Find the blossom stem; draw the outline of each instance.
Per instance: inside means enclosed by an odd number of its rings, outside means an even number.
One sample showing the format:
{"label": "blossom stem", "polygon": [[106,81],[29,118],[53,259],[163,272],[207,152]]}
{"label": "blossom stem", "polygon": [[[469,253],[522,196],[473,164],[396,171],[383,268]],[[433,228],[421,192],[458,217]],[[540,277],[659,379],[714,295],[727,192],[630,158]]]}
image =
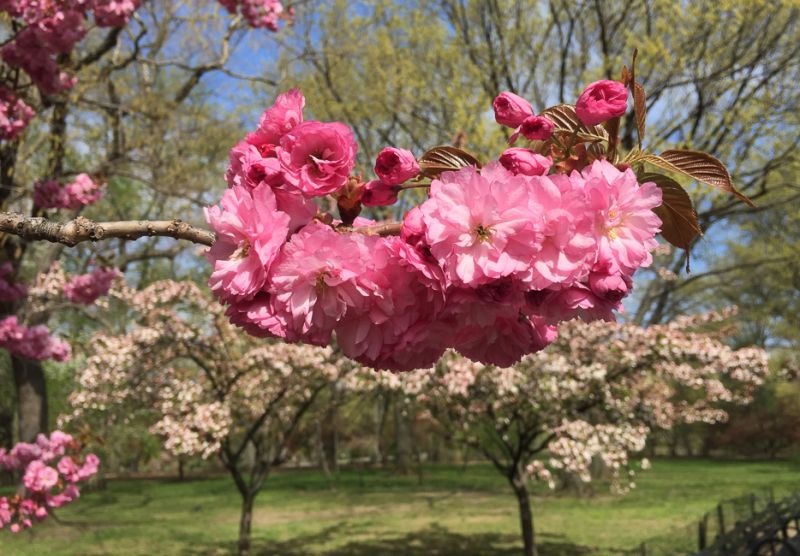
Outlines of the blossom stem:
{"label": "blossom stem", "polygon": [[215,237],[213,232],[195,227],[179,219],[164,221],[129,221],[95,222],[83,217],[65,222],[54,222],[41,217],[27,217],[18,213],[0,212],[0,232],[12,234],[28,240],[44,240],[69,246],[74,246],[81,242],[117,238],[133,240],[143,237],[159,236],[185,240],[195,243],[209,246],[214,243]]}

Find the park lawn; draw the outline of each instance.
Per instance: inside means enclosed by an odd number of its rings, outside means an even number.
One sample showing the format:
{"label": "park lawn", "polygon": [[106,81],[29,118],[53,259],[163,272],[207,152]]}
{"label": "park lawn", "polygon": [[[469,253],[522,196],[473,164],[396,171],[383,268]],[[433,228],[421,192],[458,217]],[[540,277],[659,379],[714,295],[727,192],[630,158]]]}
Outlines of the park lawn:
{"label": "park lawn", "polygon": [[[254,553],[283,555],[328,554],[337,556],[483,554],[517,554],[520,550],[516,502],[502,477],[487,465],[471,465],[465,470],[457,466],[428,466],[421,486],[416,475],[398,476],[382,470],[343,470],[338,486],[332,489],[321,473],[307,470],[285,471],[271,476],[257,502],[254,523]],[[691,536],[693,523],[720,500],[772,487],[778,497],[800,489],[800,465],[792,462],[739,462],[692,460],[656,460],[652,469],[637,476],[637,488],[626,496],[615,496],[596,486],[594,498],[582,498],[535,489],[533,509],[541,556],[612,555],[633,548],[646,539],[678,531],[677,535]],[[110,480],[106,490],[87,493],[57,515],[61,524],[51,519],[20,535],[0,532],[0,555],[196,555],[233,553],[238,525],[239,497],[228,477],[182,481],[159,480]]]}

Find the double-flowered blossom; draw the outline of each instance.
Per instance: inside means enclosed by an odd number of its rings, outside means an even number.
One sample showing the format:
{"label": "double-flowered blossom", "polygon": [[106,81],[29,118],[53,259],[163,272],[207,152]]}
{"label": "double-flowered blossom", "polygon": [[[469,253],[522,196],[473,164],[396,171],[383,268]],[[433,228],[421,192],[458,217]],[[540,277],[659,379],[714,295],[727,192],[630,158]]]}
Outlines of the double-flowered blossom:
{"label": "double-flowered blossom", "polygon": [[240,12],[250,26],[254,28],[266,28],[272,31],[278,31],[280,19],[284,19],[291,22],[293,14],[292,9],[286,10],[283,5],[279,0],[219,0],[220,4],[233,14]]}
{"label": "double-flowered blossom", "polygon": [[69,209],[74,210],[95,203],[103,197],[105,192],[102,184],[95,181],[87,173],[80,173],[72,181],[62,186],[57,180],[47,180],[34,183],[33,198],[34,205],[43,209]]}
{"label": "double-flowered blossom", "polygon": [[78,498],[79,494],[78,483],[85,481],[97,473],[99,466],[99,458],[91,453],[81,456],[81,445],[69,434],[56,430],[49,437],[40,434],[34,443],[18,443],[9,452],[0,447],[0,469],[22,473],[22,490],[12,497],[0,496],[0,530],[8,526],[9,531],[16,533],[31,527],[35,521],[42,521],[53,509],[61,507]]}
{"label": "double-flowered blossom", "polygon": [[[345,355],[365,365],[398,371],[431,365],[449,347],[476,361],[506,366],[554,341],[559,322],[576,317],[611,320],[632,287],[632,276],[639,267],[650,264],[661,222],[652,210],[661,203],[660,189],[653,183],[639,184],[632,170],[621,170],[602,158],[568,173],[548,155],[526,148],[508,148],[497,161],[431,173],[407,150],[388,146],[378,154],[374,169],[378,178],[367,182],[352,174],[357,147],[346,125],[304,120],[304,95],[295,89],[280,95],[261,117],[258,128],[232,149],[226,179],[230,188],[225,192],[220,206],[207,209],[207,218],[218,237],[207,256],[214,266],[210,284],[217,297],[228,305],[227,318],[253,335],[325,346],[335,338]],[[555,130],[552,120],[534,114],[529,102],[511,93],[502,93],[494,102],[496,120],[531,140],[548,141]],[[391,206],[407,187],[429,187],[428,199],[410,210],[386,238],[381,225],[356,216],[361,206]],[[344,223],[318,208],[314,198],[332,194]],[[452,150],[443,159],[452,160]]]}
{"label": "double-flowered blossom", "polygon": [[20,300],[28,294],[28,287],[24,284],[15,282],[12,277],[14,273],[13,265],[9,260],[0,266],[0,302],[12,302]]}

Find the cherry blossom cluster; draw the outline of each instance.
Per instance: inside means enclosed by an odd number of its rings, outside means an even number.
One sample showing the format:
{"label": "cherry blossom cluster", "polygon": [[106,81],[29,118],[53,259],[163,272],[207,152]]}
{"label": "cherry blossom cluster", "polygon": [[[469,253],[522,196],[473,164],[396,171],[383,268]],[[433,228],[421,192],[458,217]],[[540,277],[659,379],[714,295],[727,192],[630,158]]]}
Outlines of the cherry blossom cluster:
{"label": "cherry blossom cluster", "polygon": [[14,68],[20,68],[27,73],[35,85],[45,94],[54,94],[70,88],[76,83],[75,78],[62,70],[58,62],[58,57],[70,53],[87,32],[86,20],[88,11],[93,11],[95,23],[101,27],[119,27],[125,25],[134,11],[140,6],[142,0],[3,0],[0,4],[0,10],[12,18],[17,32],[0,49],[0,55],[5,63]]}
{"label": "cherry blossom cluster", "polygon": [[33,189],[33,201],[35,206],[44,209],[70,209],[74,210],[95,203],[103,197],[105,192],[103,184],[97,182],[84,172],[76,176],[73,181],[62,185],[56,180],[47,180],[36,182]]}
{"label": "cherry blossom cluster", "polygon": [[[529,454],[525,466],[530,477],[555,486],[557,476],[567,473],[585,481],[591,480],[591,463],[598,458],[611,474],[613,488],[621,493],[633,487],[631,472],[636,466],[629,456],[642,450],[652,429],[671,429],[676,423],[717,422],[727,419],[726,405],[750,403],[755,389],[769,373],[766,351],[756,348],[733,349],[723,342],[723,332],[708,332],[710,326],[724,324],[733,311],[684,317],[671,323],[647,328],[637,326],[575,320],[562,324],[559,337],[547,350],[526,356],[516,366],[500,368],[482,365],[450,352],[433,368],[400,374],[375,373],[363,368],[346,378],[347,389],[357,392],[382,388],[400,391],[426,408],[445,426],[477,446],[496,450],[496,443],[519,441],[518,431],[529,431],[528,445],[508,447]],[[486,431],[496,431],[496,436],[487,435]]]}
{"label": "cherry blossom cluster", "polygon": [[69,343],[51,335],[47,325],[37,325],[29,327],[19,323],[16,315],[11,315],[0,320],[0,348],[6,349],[11,355],[38,360],[52,359],[56,361],[68,361],[71,355],[71,347]]}
{"label": "cherry blossom cluster", "polygon": [[279,23],[281,19],[291,22],[294,15],[294,8],[285,9],[281,1],[277,0],[218,0],[220,4],[224,7],[232,14],[241,13],[241,15],[247,22],[250,27],[257,28],[266,28],[272,31],[279,31]]}
{"label": "cherry blossom cluster", "polygon": [[[229,186],[219,205],[206,210],[206,218],[218,236],[207,257],[214,267],[209,284],[217,298],[228,305],[229,320],[254,335],[327,346],[335,332],[337,345],[348,357],[371,367],[399,371],[430,366],[450,347],[474,361],[508,367],[526,354],[541,350],[556,338],[558,323],[576,317],[611,320],[632,288],[634,271],[650,264],[661,222],[652,210],[661,204],[661,191],[655,183],[639,184],[634,173],[601,159],[570,173],[559,173],[563,166],[528,149],[512,148],[481,168],[476,164],[437,174],[425,183],[424,162],[408,151],[387,146],[378,156],[375,168],[378,179],[365,183],[351,175],[357,157],[352,131],[343,124],[303,120],[304,96],[296,89],[279,96],[261,117],[258,128],[232,149],[226,177]],[[528,139],[545,139],[545,131],[529,132],[529,127],[547,128],[544,116],[534,116],[529,104],[512,93],[503,93],[493,102],[498,123],[512,126]],[[360,206],[393,204],[399,191],[412,187],[428,187],[428,199],[405,214],[402,224],[379,224],[358,216]],[[314,201],[329,194],[336,200],[342,221],[320,210]],[[597,103],[588,107],[590,114],[599,111]]]}
{"label": "cherry blossom cluster", "polygon": [[13,92],[5,87],[0,86],[0,140],[13,140],[24,130],[33,118],[35,114],[34,110],[21,99],[16,96]]}
{"label": "cherry blossom cluster", "polygon": [[12,497],[0,496],[0,529],[7,526],[10,531],[15,533],[31,527],[35,521],[41,521],[54,509],[66,505],[79,497],[78,484],[88,479],[97,473],[100,461],[98,457],[90,453],[81,457],[81,446],[71,435],[57,430],[48,437],[40,434],[34,443],[18,443],[9,452],[0,447],[0,469],[22,473],[23,490]]}

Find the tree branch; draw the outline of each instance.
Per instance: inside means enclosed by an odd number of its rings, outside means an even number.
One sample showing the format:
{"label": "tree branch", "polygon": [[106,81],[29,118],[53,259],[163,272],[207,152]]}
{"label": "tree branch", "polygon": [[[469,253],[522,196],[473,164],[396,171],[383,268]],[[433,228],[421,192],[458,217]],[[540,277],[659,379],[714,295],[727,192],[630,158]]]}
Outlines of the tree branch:
{"label": "tree branch", "polygon": [[211,246],[216,238],[213,232],[194,227],[178,219],[166,221],[134,221],[94,222],[82,216],[66,222],[53,222],[41,217],[26,217],[20,213],[0,212],[0,232],[5,232],[29,240],[43,240],[75,247],[80,242],[117,238],[133,240],[143,237],[159,236],[185,240],[202,245]]}

